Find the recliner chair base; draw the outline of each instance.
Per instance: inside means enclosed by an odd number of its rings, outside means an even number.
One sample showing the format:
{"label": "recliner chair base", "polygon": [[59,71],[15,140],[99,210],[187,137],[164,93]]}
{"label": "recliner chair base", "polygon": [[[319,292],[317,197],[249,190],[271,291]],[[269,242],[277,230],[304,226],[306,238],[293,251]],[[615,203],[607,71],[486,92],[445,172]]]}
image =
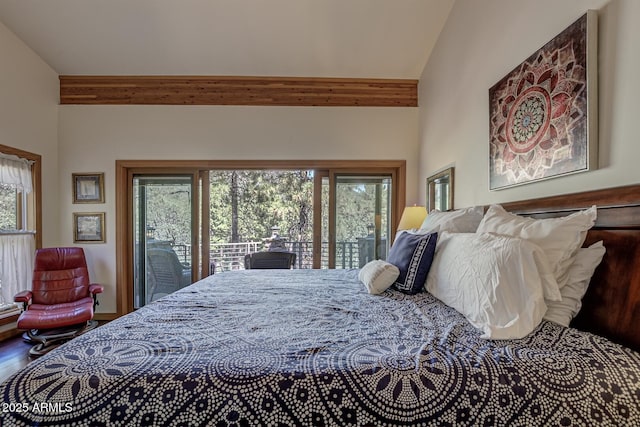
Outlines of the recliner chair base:
{"label": "recliner chair base", "polygon": [[65,342],[93,329],[98,326],[97,320],[89,320],[84,324],[76,325],[64,328],[59,328],[48,330],[42,330],[40,334],[37,329],[33,329],[26,331],[23,335],[23,339],[28,342],[36,343],[29,351],[30,357],[38,357],[47,353]]}

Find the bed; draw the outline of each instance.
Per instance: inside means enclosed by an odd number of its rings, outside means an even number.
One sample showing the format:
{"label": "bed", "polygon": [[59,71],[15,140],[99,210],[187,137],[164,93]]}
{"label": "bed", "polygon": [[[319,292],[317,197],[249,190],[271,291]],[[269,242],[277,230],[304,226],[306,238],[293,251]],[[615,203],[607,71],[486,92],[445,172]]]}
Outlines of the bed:
{"label": "bed", "polygon": [[380,295],[368,295],[355,270],[249,270],[216,274],[71,341],[32,363],[1,385],[0,425],[394,425],[640,425],[640,414],[640,288],[640,186],[506,204],[511,211],[543,218],[564,215],[597,203],[599,220],[589,233],[585,245],[602,239],[608,251],[593,277],[581,311],[569,328],[545,320],[523,339],[494,340],[481,338],[481,332],[457,312],[426,292],[410,295],[389,289]]}

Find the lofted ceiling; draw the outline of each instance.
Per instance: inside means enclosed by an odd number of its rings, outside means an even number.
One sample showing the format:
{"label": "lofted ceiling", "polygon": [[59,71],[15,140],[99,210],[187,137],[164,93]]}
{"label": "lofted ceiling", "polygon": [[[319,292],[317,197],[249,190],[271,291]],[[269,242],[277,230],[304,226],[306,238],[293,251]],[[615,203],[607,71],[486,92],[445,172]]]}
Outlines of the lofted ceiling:
{"label": "lofted ceiling", "polygon": [[58,73],[62,75],[191,75],[328,77],[418,79],[455,0],[0,0],[0,20]]}

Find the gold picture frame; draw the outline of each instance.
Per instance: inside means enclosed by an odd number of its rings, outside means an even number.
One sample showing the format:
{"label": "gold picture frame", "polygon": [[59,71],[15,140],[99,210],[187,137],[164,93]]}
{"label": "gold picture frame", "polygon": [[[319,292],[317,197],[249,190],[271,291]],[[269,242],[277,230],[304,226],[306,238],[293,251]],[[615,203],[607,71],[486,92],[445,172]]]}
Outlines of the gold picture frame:
{"label": "gold picture frame", "polygon": [[94,212],[86,213],[73,213],[74,243],[106,243],[105,217],[105,212]]}
{"label": "gold picture frame", "polygon": [[104,173],[72,173],[73,197],[73,204],[90,203],[104,203]]}
{"label": "gold picture frame", "polygon": [[453,210],[454,194],[454,167],[450,167],[427,178],[427,212],[431,212],[434,208],[443,211]]}

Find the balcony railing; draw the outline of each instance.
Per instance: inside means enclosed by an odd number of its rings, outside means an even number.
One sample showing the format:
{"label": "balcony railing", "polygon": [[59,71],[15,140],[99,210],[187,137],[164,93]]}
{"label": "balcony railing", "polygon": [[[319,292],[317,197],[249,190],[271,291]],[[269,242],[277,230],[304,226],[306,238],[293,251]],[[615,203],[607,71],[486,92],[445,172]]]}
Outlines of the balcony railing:
{"label": "balcony railing", "polygon": [[[217,272],[244,269],[244,258],[246,254],[262,250],[264,245],[260,240],[255,242],[227,243],[212,243],[210,249],[210,264]],[[360,257],[359,242],[355,241],[349,242],[336,242],[336,268],[346,269],[360,267]],[[293,268],[300,269],[310,269],[313,265],[313,244],[310,240],[302,242],[285,242],[286,250],[296,253],[296,262]],[[183,263],[190,264],[191,260],[190,246],[177,244],[172,247]],[[321,268],[328,268],[328,242],[322,242]]]}

